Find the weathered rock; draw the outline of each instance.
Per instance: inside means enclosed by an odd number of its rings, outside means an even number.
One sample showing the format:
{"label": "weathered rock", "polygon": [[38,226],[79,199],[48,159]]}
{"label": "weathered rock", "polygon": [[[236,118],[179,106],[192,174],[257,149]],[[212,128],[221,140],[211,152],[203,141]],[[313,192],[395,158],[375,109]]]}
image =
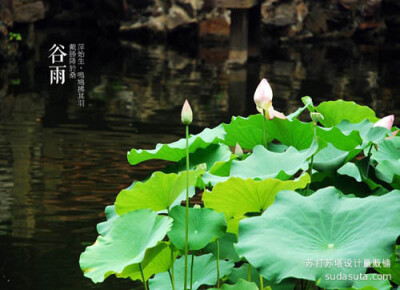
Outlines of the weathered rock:
{"label": "weathered rock", "polygon": [[[267,25],[280,26],[287,26],[292,25],[297,23],[297,7],[295,2],[290,2],[288,3],[280,3],[282,4],[276,6],[275,9],[266,9],[265,8],[263,17],[262,22]],[[268,2],[267,5],[268,7]]]}
{"label": "weathered rock", "polygon": [[229,18],[224,15],[220,15],[222,16],[215,16],[211,18],[206,19],[200,22],[199,29],[199,36],[203,39],[211,39],[226,40],[229,38],[230,28],[230,23]]}
{"label": "weathered rock", "polygon": [[14,22],[19,23],[32,23],[44,18],[45,14],[45,9],[44,5],[42,1],[37,1],[37,2],[25,4],[22,5],[14,8],[13,12],[13,16]]}
{"label": "weathered rock", "polygon": [[167,29],[170,31],[174,30],[179,27],[182,26],[190,24],[195,22],[195,20],[189,16],[187,12],[182,8],[174,5],[169,10],[169,11],[166,22]]}

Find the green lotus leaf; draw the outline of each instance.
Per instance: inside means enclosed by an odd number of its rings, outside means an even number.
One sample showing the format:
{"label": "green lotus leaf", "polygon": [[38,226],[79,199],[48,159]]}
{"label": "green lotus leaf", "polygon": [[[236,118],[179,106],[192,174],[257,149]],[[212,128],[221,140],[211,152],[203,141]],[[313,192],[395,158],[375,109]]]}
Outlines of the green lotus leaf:
{"label": "green lotus leaf", "polygon": [[225,139],[224,143],[230,146],[235,146],[237,142],[243,149],[253,149],[257,145],[263,144],[263,117],[260,113],[256,115],[251,115],[247,118],[243,117],[232,117],[230,124],[223,124],[224,129],[226,133]]}
{"label": "green lotus leaf", "polygon": [[300,151],[296,150],[294,147],[290,147],[283,153],[272,152],[259,145],[254,148],[253,153],[243,161],[233,160],[231,166],[229,176],[218,176],[206,172],[203,177],[203,181],[207,184],[217,185],[217,183],[225,181],[231,177],[239,177],[243,179],[251,178],[256,179],[276,178],[286,180],[297,173],[300,169],[304,171],[308,169],[309,165],[307,161],[316,151],[318,148],[317,142],[313,142],[309,149]]}
{"label": "green lotus leaf", "polygon": [[371,158],[379,162],[383,160],[400,160],[400,137],[395,137],[392,139],[383,141],[378,144],[378,150],[374,149],[372,150],[372,154]]}
{"label": "green lotus leaf", "polygon": [[[189,208],[189,235],[188,246],[189,250],[199,250],[205,247],[209,243],[221,237],[225,234],[227,226],[223,213],[218,213],[211,209],[205,208]],[[181,206],[177,206],[171,209],[169,216],[175,219],[171,230],[168,235],[171,241],[176,248],[183,250],[185,246],[186,228],[186,208]]]}
{"label": "green lotus leaf", "polygon": [[292,146],[299,150],[308,149],[311,145],[313,141],[314,134],[313,125],[312,123],[305,123],[298,120],[293,120],[291,121],[287,119],[274,118],[274,119],[267,121],[267,133],[270,139],[275,139],[288,146]]}
{"label": "green lotus leaf", "polygon": [[[115,206],[117,214],[122,215],[130,211],[143,208],[149,208],[155,211],[165,210],[185,199],[185,194],[187,178],[187,173],[184,171],[177,174],[173,173],[167,174],[160,172],[155,172],[146,182],[137,182],[133,188],[129,189],[125,189],[120,192],[116,199]],[[189,186],[191,187],[195,185],[199,176],[202,174],[203,170],[198,170],[194,171],[189,171]],[[195,194],[192,189],[192,194]]]}
{"label": "green lotus leaf", "polygon": [[359,105],[354,102],[350,101],[337,100],[335,101],[322,102],[315,110],[323,115],[324,119],[319,122],[326,127],[332,127],[338,124],[343,120],[347,120],[352,123],[358,123],[366,119],[372,122],[375,122],[379,120],[376,116],[374,111],[368,107]]}
{"label": "green lotus leaf", "polygon": [[395,251],[392,255],[390,259],[390,267],[378,267],[374,268],[375,270],[381,274],[390,274],[391,278],[391,280],[395,283],[400,286],[400,246],[396,246],[396,250]]}
{"label": "green lotus leaf", "polygon": [[[233,244],[237,242],[237,238],[235,234],[230,233],[226,233],[222,238],[218,239],[219,245],[219,258],[222,259],[228,259],[233,261],[234,262],[238,262],[241,260],[236,251]],[[211,242],[205,247],[204,251],[208,253],[213,253],[216,258],[217,256],[217,242]]]}
{"label": "green lotus leaf", "polygon": [[381,180],[386,182],[390,184],[395,188],[400,189],[400,160],[393,161],[391,160],[382,160],[376,167],[376,176]]}
{"label": "green lotus leaf", "polygon": [[[143,271],[145,282],[153,275],[157,273],[161,273],[169,270],[172,263],[171,259],[172,257],[171,253],[171,249],[168,243],[164,242],[160,242],[157,246],[146,250],[145,256],[142,262],[140,263]],[[143,281],[141,274],[139,263],[136,264],[132,264],[124,268],[122,272],[118,277],[125,278],[129,278],[134,281],[137,280]]]}
{"label": "green lotus leaf", "polygon": [[211,192],[206,191],[203,195],[203,199],[205,207],[214,209],[218,212],[223,212],[228,223],[228,231],[237,234],[237,227],[238,221],[244,217],[248,213],[261,213],[267,209],[274,201],[275,197],[280,190],[293,190],[306,187],[306,186],[310,181],[310,176],[306,173],[297,180],[292,180],[284,181],[277,179],[268,179],[261,181],[256,181],[251,179],[231,178],[225,182],[216,184]]}
{"label": "green lotus leaf", "polygon": [[[292,120],[275,118],[271,120],[266,120],[266,126],[267,138],[269,142],[275,139],[288,146],[292,146],[299,150],[301,150],[309,148],[313,140],[313,125],[310,123],[304,123],[298,120]],[[263,143],[263,118],[261,114],[253,115],[246,118],[242,117],[233,117],[230,124],[223,124],[226,132],[225,143],[231,146],[235,146],[236,142],[244,149],[253,149],[255,146]]]}
{"label": "green lotus leaf", "polygon": [[358,130],[354,130],[347,132],[342,132],[339,128],[335,127],[329,128],[325,128],[318,126],[316,128],[317,137],[321,139],[334,145],[337,149],[345,151],[350,151],[361,145],[363,141]]}
{"label": "green lotus leaf", "polygon": [[[223,286],[218,289],[227,290],[259,290],[258,286],[253,282],[249,282],[243,279],[239,279],[237,283],[233,285],[225,284],[221,285]],[[216,290],[219,288],[212,288],[210,290]],[[263,288],[266,290],[272,289],[270,288]]]}
{"label": "green lotus leaf", "polygon": [[349,162],[345,164],[337,171],[337,172],[342,175],[346,175],[354,178],[357,182],[361,182],[362,181],[362,177],[359,169],[355,163]]}
{"label": "green lotus leaf", "polygon": [[115,211],[115,205],[110,205],[105,208],[105,215],[107,220],[98,224],[97,225],[97,230],[98,234],[104,236],[109,232],[114,221],[119,218],[119,216]]}
{"label": "green lotus leaf", "polygon": [[340,122],[337,126],[338,130],[339,128],[343,134],[348,135],[352,134],[354,132],[358,132],[363,142],[361,147],[365,147],[364,148],[373,143],[378,143],[384,140],[384,138],[391,134],[390,130],[382,127],[374,127],[374,124],[367,119],[359,123],[352,123],[346,120]]}
{"label": "green lotus leaf", "polygon": [[378,162],[378,164],[376,167],[376,176],[380,179],[388,183],[392,184],[392,186],[399,189],[400,187],[400,137],[395,137],[395,138],[388,140],[381,141],[378,145],[378,150],[374,149],[372,151],[371,159],[372,159]]}
{"label": "green lotus leaf", "polygon": [[[213,144],[205,148],[201,148],[194,152],[190,154],[189,158],[190,164],[189,162],[189,167],[192,171],[196,166],[200,164],[206,164],[206,168],[209,169],[217,162],[225,162],[230,160],[233,156],[228,146],[223,144]],[[186,170],[186,159],[184,158],[176,164],[167,166],[163,172],[168,173],[174,173]]]}
{"label": "green lotus leaf", "polygon": [[[206,254],[204,255],[194,257],[193,276],[192,280],[193,282],[192,289],[196,290],[202,285],[215,285],[217,281],[217,264],[215,259],[212,254]],[[156,276],[148,281],[150,289],[159,290],[172,290],[169,274],[165,272],[154,275]],[[175,277],[175,289],[184,289],[184,256],[175,261],[174,265]],[[232,261],[228,261],[220,260],[219,262],[221,278],[225,276],[229,275],[234,265]],[[189,255],[188,260],[188,269],[191,268],[192,255]],[[187,280],[188,285],[190,285],[190,275],[188,275]]]}
{"label": "green lotus leaf", "polygon": [[[235,268],[234,267],[228,278],[228,282],[235,283],[241,279],[243,279],[247,280],[248,278],[248,268],[249,264],[245,263],[240,266],[241,267]],[[285,279],[285,280],[278,284],[275,284],[268,281],[264,278],[263,279],[263,283],[264,287],[269,286],[274,290],[290,290],[294,289],[295,285],[295,283],[289,279]],[[256,268],[255,267],[251,267],[251,281],[253,281],[258,285],[256,286],[261,287],[260,284],[260,277],[258,272]]]}
{"label": "green lotus leaf", "polygon": [[391,285],[389,281],[390,280],[375,280],[378,278],[373,276],[378,274],[364,274],[360,276],[358,280],[355,280],[353,285],[351,288],[343,289],[339,289],[342,290],[388,290],[392,289]]}
{"label": "green lotus leaf", "polygon": [[400,232],[400,191],[396,190],[382,196],[370,196],[366,198],[359,198],[343,196],[333,187],[317,190],[312,196],[305,197],[293,191],[282,191],[276,197],[275,201],[262,216],[244,219],[240,222],[238,243],[235,247],[239,255],[245,257],[268,280],[278,283],[283,279],[290,277],[315,281],[319,287],[328,288],[347,288],[353,285],[353,280],[326,280],[326,275],[342,273],[347,275],[365,273],[367,268],[356,264],[351,264],[352,267],[317,267],[318,260],[324,261],[345,260],[384,259],[389,257],[393,252],[396,240]]}
{"label": "green lotus leaf", "polygon": [[[149,150],[136,149],[132,149],[128,151],[127,156],[128,160],[131,165],[135,165],[144,161],[152,159],[158,159],[177,162],[186,157],[186,140],[187,139],[183,138],[175,142],[168,144],[157,144],[155,149]],[[196,135],[191,135],[189,139],[189,152],[191,153],[195,152],[198,148],[205,148],[212,144],[216,144],[223,140],[225,136],[224,126],[220,125],[212,129],[206,128],[200,133]]]}
{"label": "green lotus leaf", "polygon": [[313,169],[315,169],[319,171],[335,171],[342,166],[345,162],[349,152],[340,150],[335,147],[330,143],[327,143],[327,147],[324,148],[317,153],[315,154],[314,158]]}
{"label": "green lotus leaf", "polygon": [[99,236],[94,244],[90,246],[81,254],[79,262],[85,277],[91,278],[94,283],[101,282],[112,274],[120,274],[126,266],[139,263],[143,261],[147,249],[154,247],[163,239],[172,226],[172,219],[165,216],[159,216],[154,212],[149,209],[144,209],[133,211],[121,216],[115,220],[106,236]]}
{"label": "green lotus leaf", "polygon": [[360,182],[356,181],[354,177],[343,175],[337,174],[333,174],[330,172],[317,172],[312,175],[312,183],[310,184],[310,188],[315,191],[319,189],[327,187],[332,186],[336,188],[342,192],[347,195],[353,195],[359,197],[365,197],[371,195],[380,195],[384,194],[389,191],[381,185],[376,183],[370,179],[365,179],[364,182]]}

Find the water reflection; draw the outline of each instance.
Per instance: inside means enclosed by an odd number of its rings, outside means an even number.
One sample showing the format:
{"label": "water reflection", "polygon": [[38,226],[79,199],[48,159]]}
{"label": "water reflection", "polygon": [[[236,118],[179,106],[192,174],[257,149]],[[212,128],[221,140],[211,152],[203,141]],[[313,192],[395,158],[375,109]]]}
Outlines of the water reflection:
{"label": "water reflection", "polygon": [[194,131],[229,120],[232,114],[247,114],[255,112],[252,94],[261,77],[267,76],[274,90],[276,109],[288,113],[296,109],[303,95],[311,95],[317,104],[321,100],[343,98],[375,107],[380,115],[394,113],[399,117],[400,91],[397,70],[400,64],[398,45],[392,44],[380,47],[371,45],[356,45],[352,43],[338,43],[291,45],[263,48],[261,59],[249,63],[245,68],[233,69],[225,65],[227,50],[203,47],[197,52],[180,51],[161,45],[140,45],[124,41],[110,44],[92,35],[74,35],[71,42],[85,41],[87,49],[86,78],[89,108],[81,109],[76,104],[76,88],[71,84],[57,88],[48,86],[47,52],[49,44],[59,40],[61,36],[44,31],[35,33],[33,54],[23,63],[1,66],[0,75],[0,284],[13,289],[85,289],[89,288],[108,289],[126,289],[135,283],[110,280],[103,285],[94,285],[81,274],[78,263],[78,256],[88,242],[94,242],[96,235],[95,224],[104,218],[102,213],[105,206],[113,202],[117,193],[136,179],[142,179],[161,164],[152,162],[130,168],[126,160],[126,151],[132,147],[153,147],[156,142],[171,142],[183,135],[179,113],[184,100],[190,99],[195,115]]}

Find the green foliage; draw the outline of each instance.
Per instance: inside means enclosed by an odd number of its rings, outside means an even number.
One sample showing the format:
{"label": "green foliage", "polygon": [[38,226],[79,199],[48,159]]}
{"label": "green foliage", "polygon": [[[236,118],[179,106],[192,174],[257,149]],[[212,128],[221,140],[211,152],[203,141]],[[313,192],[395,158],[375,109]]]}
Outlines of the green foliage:
{"label": "green foliage", "polygon": [[[194,256],[193,277],[192,279],[193,283],[193,288],[191,288],[195,290],[204,285],[215,285],[217,281],[217,265],[216,260],[212,254],[207,254],[200,256]],[[165,273],[156,274],[154,278],[150,279],[149,283],[150,289],[161,290],[168,290],[172,289],[168,273],[164,272]],[[184,261],[183,257],[176,260],[174,265],[175,273],[175,289],[184,289],[183,284],[184,286]],[[219,263],[220,265],[221,277],[229,275],[234,265],[232,261],[228,261],[220,260]],[[192,258],[190,255],[188,268],[191,269],[191,262]],[[188,282],[189,286],[190,284],[189,280]],[[188,276],[188,281],[190,278]]]}
{"label": "green foliage", "polygon": [[[294,277],[318,282],[318,286],[329,289],[351,287],[353,280],[325,280],[325,275],[342,273],[347,275],[361,273],[365,273],[366,269],[361,265],[354,265],[352,260],[381,259],[389,258],[393,250],[395,242],[400,232],[400,191],[396,190],[380,197],[372,196],[364,198],[345,197],[333,187],[319,190],[309,197],[304,197],[293,191],[285,191],[277,195],[275,202],[262,216],[246,219],[240,222],[238,243],[236,247],[237,252],[258,269],[265,278],[279,282],[285,278]],[[308,260],[315,264],[318,259],[333,261],[344,258],[351,259],[352,267],[306,267]]]}
{"label": "green foliage", "polygon": [[[185,193],[187,177],[187,172],[181,172],[178,174],[173,173],[167,174],[160,172],[154,172],[148,181],[142,183],[138,182],[131,188],[122,190],[118,196],[115,203],[116,211],[120,215],[136,209],[149,208],[155,211],[165,210],[185,199]],[[202,171],[189,171],[189,185],[190,187],[195,185]]]}
{"label": "green foliage", "polygon": [[101,282],[106,278],[112,274],[119,274],[123,271],[125,267],[135,264],[141,263],[145,257],[146,250],[156,246],[158,242],[162,240],[171,228],[172,222],[171,218],[163,216],[159,216],[154,212],[148,209],[143,209],[130,212],[116,219],[105,236],[100,235],[92,246],[87,247],[85,251],[81,256],[79,262],[84,275],[96,283]]}
{"label": "green foliage", "polygon": [[[211,209],[205,208],[189,208],[189,244],[188,248],[191,250],[199,250],[204,248],[209,243],[223,236],[227,228],[225,219],[223,213],[218,213]],[[174,220],[174,223],[172,228],[168,235],[171,241],[176,248],[183,250],[185,243],[185,223],[186,225],[185,207],[177,206],[171,210],[170,215]]]}
{"label": "green foliage", "polygon": [[[390,267],[379,267],[372,265],[377,272],[391,275],[391,283],[400,285],[399,249],[395,247],[400,233],[400,190],[400,167],[400,136],[392,136],[391,130],[373,125],[378,119],[370,108],[342,100],[325,102],[315,106],[310,97],[303,97],[304,105],[285,119],[264,120],[261,114],[246,117],[236,116],[230,122],[191,136],[188,140],[189,169],[186,173],[186,138],[170,144],[157,144],[154,150],[131,149],[128,153],[129,164],[135,165],[147,160],[156,159],[175,162],[147,177],[145,181],[137,181],[119,193],[114,204],[105,208],[106,221],[97,224],[99,236],[95,244],[86,248],[79,261],[85,276],[97,283],[114,274],[119,278],[126,278],[148,282],[150,289],[183,289],[186,269],[188,288],[237,289],[319,289],[390,289],[389,281],[377,281],[372,279],[363,262],[375,259],[390,259]],[[349,260],[362,262],[352,267],[316,267],[316,261]],[[363,275],[364,279],[326,279],[326,275],[340,273],[345,274]],[[189,264],[185,270],[183,251],[186,241],[186,221],[188,225]],[[231,153],[237,142],[245,150],[241,157]],[[181,202],[185,200],[187,186],[190,198],[188,216]],[[312,122],[304,122],[301,115],[312,111]],[[190,275],[192,257],[194,262],[192,280]],[[194,203],[201,203],[201,208],[192,207]],[[264,124],[267,142],[264,144]]]}

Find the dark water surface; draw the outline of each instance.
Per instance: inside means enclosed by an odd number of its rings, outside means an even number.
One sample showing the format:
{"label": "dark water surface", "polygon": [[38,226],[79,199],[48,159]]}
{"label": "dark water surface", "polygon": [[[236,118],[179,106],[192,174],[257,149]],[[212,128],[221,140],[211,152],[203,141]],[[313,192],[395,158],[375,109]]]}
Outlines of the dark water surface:
{"label": "dark water surface", "polygon": [[[255,113],[252,94],[261,77],[267,77],[274,91],[274,107],[287,114],[296,109],[302,96],[309,95],[317,102],[324,100],[342,98],[368,105],[376,109],[379,115],[394,114],[400,119],[400,44],[360,45],[343,41],[319,44],[286,45],[262,49],[262,57],[241,69],[231,70],[224,63],[227,53],[226,49],[202,47],[194,52],[160,45],[141,45],[124,41],[109,41],[89,33],[67,33],[60,30],[36,31],[32,43],[33,51],[25,60],[15,64],[1,64],[0,73],[0,289],[127,289],[137,287],[135,283],[110,278],[103,284],[95,285],[81,274],[78,262],[80,253],[97,238],[96,224],[104,219],[103,211],[105,206],[111,204],[120,190],[130,185],[133,180],[139,180],[161,165],[154,162],[132,167],[126,161],[126,151],[133,147],[153,148],[156,143],[171,142],[184,135],[180,123],[180,108],[187,97],[191,102],[195,118],[193,131],[198,132],[205,126],[213,126],[222,121],[228,121],[232,115]],[[54,42],[69,43],[85,42],[86,48],[85,78],[88,107],[78,108],[76,83],[70,80],[63,86],[49,86],[48,50]]]}

